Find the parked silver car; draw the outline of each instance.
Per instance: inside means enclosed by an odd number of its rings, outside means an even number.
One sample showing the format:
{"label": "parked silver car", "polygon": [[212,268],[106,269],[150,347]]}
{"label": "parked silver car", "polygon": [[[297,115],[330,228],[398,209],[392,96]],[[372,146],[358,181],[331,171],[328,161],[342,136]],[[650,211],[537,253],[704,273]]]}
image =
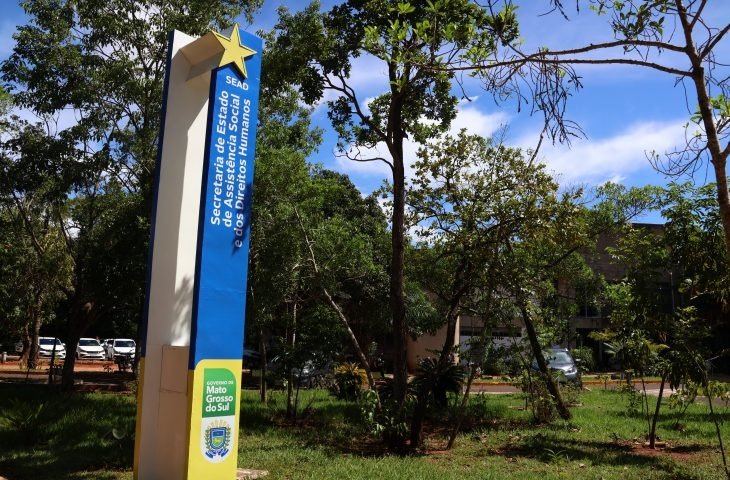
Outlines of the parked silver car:
{"label": "parked silver car", "polygon": [[[553,347],[545,350],[544,355],[549,367],[551,371],[559,372],[558,380],[562,382],[569,382],[574,383],[580,386],[582,382],[579,370],[575,361],[568,350],[565,348]],[[539,370],[536,359],[532,364],[533,370]]]}

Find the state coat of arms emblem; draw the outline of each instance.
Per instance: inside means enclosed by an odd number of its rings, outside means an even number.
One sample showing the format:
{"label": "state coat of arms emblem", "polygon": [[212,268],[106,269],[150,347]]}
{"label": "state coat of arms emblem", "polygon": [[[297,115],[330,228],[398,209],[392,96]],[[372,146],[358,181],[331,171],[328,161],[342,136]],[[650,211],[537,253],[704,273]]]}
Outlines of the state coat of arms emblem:
{"label": "state coat of arms emblem", "polygon": [[214,424],[209,426],[205,431],[205,455],[211,459],[218,457],[222,458],[226,456],[230,450],[231,436],[231,429],[229,425],[224,422],[217,422]]}

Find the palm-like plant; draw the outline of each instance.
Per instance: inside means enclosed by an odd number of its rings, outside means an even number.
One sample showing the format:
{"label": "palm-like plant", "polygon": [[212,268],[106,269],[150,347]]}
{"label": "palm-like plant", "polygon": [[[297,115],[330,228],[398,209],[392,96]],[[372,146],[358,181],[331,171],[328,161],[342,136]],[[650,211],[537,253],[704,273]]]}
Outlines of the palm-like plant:
{"label": "palm-like plant", "polygon": [[411,426],[411,447],[414,448],[420,445],[423,419],[428,405],[433,402],[437,406],[447,406],[447,392],[460,393],[465,377],[465,370],[460,365],[456,365],[449,361],[440,361],[435,358],[430,357],[420,360],[413,379],[410,383],[410,389],[415,397],[416,401]]}
{"label": "palm-like plant", "polygon": [[439,362],[437,358],[430,357],[420,360],[413,379],[410,384],[414,394],[418,398],[419,402],[424,401],[427,405],[431,400],[436,405],[441,407],[446,406],[448,392],[456,393],[460,392],[465,379],[465,369],[459,365],[448,362]]}

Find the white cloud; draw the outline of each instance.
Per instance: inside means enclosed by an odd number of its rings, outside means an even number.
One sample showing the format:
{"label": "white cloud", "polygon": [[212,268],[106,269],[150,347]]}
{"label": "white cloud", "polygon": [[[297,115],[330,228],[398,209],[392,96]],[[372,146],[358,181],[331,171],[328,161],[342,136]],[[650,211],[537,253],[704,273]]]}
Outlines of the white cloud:
{"label": "white cloud", "polygon": [[[641,170],[647,170],[651,168],[647,159],[647,153],[653,151],[661,155],[671,151],[680,146],[684,136],[684,120],[662,122],[648,121],[634,123],[614,136],[598,139],[575,140],[571,147],[564,145],[553,145],[544,143],[539,153],[539,157],[557,177],[561,183],[572,183],[576,182],[598,184],[608,181],[621,181]],[[516,143],[524,148],[533,147],[537,135],[524,137]]]}
{"label": "white cloud", "polygon": [[[455,136],[461,129],[466,129],[468,133],[477,134],[484,137],[488,137],[492,135],[508,122],[509,116],[503,112],[487,113],[472,105],[458,107],[457,115],[450,128],[449,133]],[[337,158],[337,169],[345,173],[371,176],[385,178],[391,178],[390,169],[387,164],[381,161],[360,162],[351,160],[336,151]],[[354,147],[350,149],[349,155],[361,159],[380,157],[392,160],[384,143],[380,143],[373,148],[360,148]],[[413,171],[412,166],[417,158],[417,151],[421,146],[415,142],[406,139],[404,146],[404,155],[407,179],[411,176]]]}
{"label": "white cloud", "polygon": [[614,175],[614,176],[605,181],[604,184],[607,183],[621,184],[622,183],[627,179],[627,177],[622,175]]}
{"label": "white cloud", "polygon": [[357,92],[363,92],[370,94],[388,90],[388,73],[386,63],[382,60],[374,56],[368,54],[364,54],[352,60],[352,67],[348,84]]}
{"label": "white cloud", "polygon": [[[388,90],[388,77],[386,68],[383,61],[371,55],[365,54],[352,60],[352,67],[349,78],[347,80],[347,86],[362,96],[358,98],[361,107],[367,112],[367,105],[379,94]],[[341,96],[340,92],[328,89],[326,89],[322,98],[313,105],[313,110],[316,112],[328,102],[336,99]],[[340,81],[336,78],[331,79],[335,85],[340,85]]]}
{"label": "white cloud", "polygon": [[45,124],[47,131],[50,135],[54,135],[79,123],[80,119],[80,111],[70,108],[65,108],[52,115],[39,116],[29,109],[16,109],[12,112],[17,114],[20,118],[34,124],[38,122]]}
{"label": "white cloud", "polygon": [[452,134],[458,133],[461,129],[466,129],[469,133],[479,135],[485,137],[489,137],[502,127],[507,124],[509,117],[507,114],[501,111],[492,113],[487,113],[472,105],[467,105],[459,108],[457,116],[451,125],[450,132]]}

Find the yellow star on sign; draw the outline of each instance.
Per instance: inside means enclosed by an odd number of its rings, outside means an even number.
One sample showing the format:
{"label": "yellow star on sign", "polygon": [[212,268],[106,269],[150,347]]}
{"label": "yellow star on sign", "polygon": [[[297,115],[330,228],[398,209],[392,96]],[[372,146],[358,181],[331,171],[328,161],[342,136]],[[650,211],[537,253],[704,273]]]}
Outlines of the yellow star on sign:
{"label": "yellow star on sign", "polygon": [[244,59],[254,55],[257,52],[243,45],[240,39],[240,32],[238,24],[235,23],[229,38],[217,32],[213,32],[218,41],[224,49],[224,50],[219,66],[227,65],[233,62],[235,66],[244,77],[247,78],[247,73]]}

